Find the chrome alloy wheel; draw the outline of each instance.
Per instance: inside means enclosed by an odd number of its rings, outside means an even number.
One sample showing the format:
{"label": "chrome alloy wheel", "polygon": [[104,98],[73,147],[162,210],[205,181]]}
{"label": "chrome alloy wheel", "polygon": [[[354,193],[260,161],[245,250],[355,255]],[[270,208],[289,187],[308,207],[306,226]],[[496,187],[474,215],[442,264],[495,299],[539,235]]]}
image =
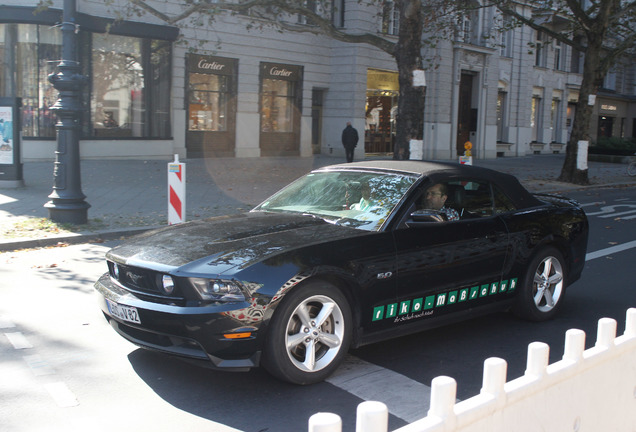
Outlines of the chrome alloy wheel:
{"label": "chrome alloy wheel", "polygon": [[324,295],[314,295],[301,302],[294,310],[290,317],[286,327],[285,345],[289,357],[293,365],[300,370],[307,372],[316,372],[330,365],[340,350],[345,332],[345,322],[342,311],[334,300]]}
{"label": "chrome alloy wheel", "polygon": [[557,305],[563,292],[564,280],[563,271],[561,263],[558,259],[552,256],[546,256],[538,266],[534,274],[532,295],[537,309],[542,312],[549,312]]}

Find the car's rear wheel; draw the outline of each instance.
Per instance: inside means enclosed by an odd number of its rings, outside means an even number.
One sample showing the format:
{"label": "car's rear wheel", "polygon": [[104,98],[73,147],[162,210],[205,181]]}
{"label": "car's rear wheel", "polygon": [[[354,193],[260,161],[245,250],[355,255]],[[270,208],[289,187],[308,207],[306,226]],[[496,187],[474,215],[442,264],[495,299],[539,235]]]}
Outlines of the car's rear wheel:
{"label": "car's rear wheel", "polygon": [[341,362],[348,349],[350,343],[352,322],[350,308],[344,294],[334,286],[325,282],[315,281],[303,286],[288,294],[278,307],[270,324],[263,354],[262,364],[271,374],[283,380],[297,384],[310,384],[322,381],[334,372]]}
{"label": "car's rear wheel", "polygon": [[518,294],[515,312],[522,317],[534,321],[542,321],[552,318],[558,311],[563,301],[565,293],[565,265],[563,256],[556,248],[550,247],[543,250],[535,256],[528,267],[528,271],[524,279],[521,292]]}

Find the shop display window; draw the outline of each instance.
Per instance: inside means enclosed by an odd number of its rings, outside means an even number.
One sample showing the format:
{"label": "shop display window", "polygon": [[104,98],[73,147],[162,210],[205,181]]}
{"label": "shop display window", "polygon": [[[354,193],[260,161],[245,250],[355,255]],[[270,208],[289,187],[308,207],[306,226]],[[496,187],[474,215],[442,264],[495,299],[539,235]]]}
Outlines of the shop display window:
{"label": "shop display window", "polygon": [[261,132],[293,132],[293,117],[295,96],[294,93],[294,82],[267,78],[262,80],[262,91],[261,128]]}
{"label": "shop display window", "polygon": [[[90,82],[82,88],[81,98],[87,114],[82,117],[82,136],[87,137],[118,137],[169,138],[171,133],[170,120],[171,42],[106,34],[79,32],[78,57],[82,72]],[[22,98],[22,137],[52,138],[56,136],[56,114],[50,109],[60,96],[48,79],[49,74],[57,72],[57,63],[61,59],[62,34],[59,28],[32,24],[0,24],[0,93],[5,96]]]}
{"label": "shop display window", "polygon": [[188,128],[192,131],[227,131],[227,125],[228,77],[221,75],[194,73],[189,73],[189,121]]}

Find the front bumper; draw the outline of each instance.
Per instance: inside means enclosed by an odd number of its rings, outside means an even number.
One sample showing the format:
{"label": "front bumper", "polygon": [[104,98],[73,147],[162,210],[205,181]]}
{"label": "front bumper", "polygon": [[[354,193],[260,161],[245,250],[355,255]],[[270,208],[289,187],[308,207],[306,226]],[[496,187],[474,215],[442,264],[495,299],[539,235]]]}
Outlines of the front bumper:
{"label": "front bumper", "polygon": [[[99,296],[99,305],[107,321],[122,337],[143,348],[162,352],[194,360],[205,361],[207,365],[216,368],[230,370],[247,370],[260,364],[260,340],[258,331],[261,321],[255,321],[251,305],[247,302],[241,302],[192,307],[188,307],[155,303],[139,299],[113,282],[107,272],[94,284]],[[136,308],[141,324],[125,321],[112,315],[107,304],[107,299],[120,305]],[[225,336],[250,332],[250,337],[236,338],[229,338]],[[240,317],[250,316],[249,323]]]}

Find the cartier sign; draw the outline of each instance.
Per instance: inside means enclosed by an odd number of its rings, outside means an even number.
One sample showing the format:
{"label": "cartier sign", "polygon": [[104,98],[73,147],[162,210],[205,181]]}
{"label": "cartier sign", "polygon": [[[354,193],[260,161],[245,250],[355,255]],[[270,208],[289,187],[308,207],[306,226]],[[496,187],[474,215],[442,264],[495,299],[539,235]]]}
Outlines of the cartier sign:
{"label": "cartier sign", "polygon": [[227,75],[230,75],[234,74],[236,59],[232,59],[214,56],[188,55],[189,72]]}
{"label": "cartier sign", "polygon": [[263,77],[265,78],[282,79],[290,81],[297,81],[300,79],[302,68],[301,66],[280,64],[268,63],[261,63],[261,68]]}
{"label": "cartier sign", "polygon": [[284,68],[280,69],[279,68],[275,66],[271,68],[269,72],[271,76],[287,77],[291,76],[293,72],[288,70]]}
{"label": "cartier sign", "polygon": [[201,69],[207,69],[217,71],[224,69],[226,65],[225,64],[221,64],[215,61],[209,62],[204,59],[201,59],[198,64],[198,68]]}

